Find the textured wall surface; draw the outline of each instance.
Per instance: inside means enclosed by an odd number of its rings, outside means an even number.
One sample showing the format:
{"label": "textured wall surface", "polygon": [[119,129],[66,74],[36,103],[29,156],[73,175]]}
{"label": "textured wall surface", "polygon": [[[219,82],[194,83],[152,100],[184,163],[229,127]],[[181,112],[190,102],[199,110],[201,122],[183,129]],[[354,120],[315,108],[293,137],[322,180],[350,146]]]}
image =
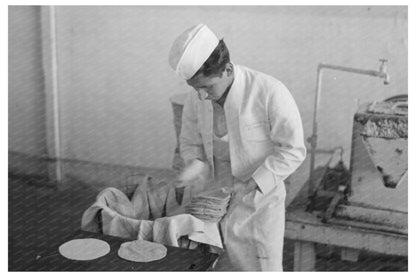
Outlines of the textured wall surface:
{"label": "textured wall surface", "polygon": [[42,65],[40,7],[18,6],[9,6],[9,30],[8,46],[9,50],[8,55],[9,59],[8,68],[9,77],[8,118],[8,132],[9,151],[15,151],[36,156],[46,156],[45,104],[44,87]]}
{"label": "textured wall surface", "polygon": [[[233,62],[265,72],[283,81],[290,90],[298,104],[304,122],[305,138],[311,135],[314,93],[316,80],[316,69],[319,62],[323,62],[368,69],[379,69],[378,59],[382,57],[389,59],[388,70],[391,76],[391,85],[385,86],[378,78],[331,71],[324,72],[319,135],[319,148],[328,149],[342,144],[348,151],[351,143],[352,119],[358,100],[364,102],[383,99],[388,96],[407,93],[407,7],[250,7],[204,6],[166,7],[139,6],[107,7],[73,7],[57,6],[58,60],[63,152],[65,158],[134,166],[170,167],[176,142],[173,124],[173,114],[169,98],[176,93],[190,90],[183,80],[179,79],[170,68],[167,61],[170,45],[177,35],[190,26],[201,22],[205,23],[220,37],[224,38],[230,49]],[[23,29],[36,41],[37,29],[27,25],[14,13],[10,13],[14,38],[19,36],[18,28]],[[26,103],[33,96],[32,109],[39,109],[39,103],[33,101],[42,97],[31,95],[23,98],[10,88],[11,102]],[[24,123],[25,128],[32,126],[32,117],[26,115],[20,120],[11,122],[13,139],[19,136],[18,124]],[[11,77],[11,88],[18,86],[33,87],[30,80],[15,82],[25,72],[17,71]],[[12,144],[12,148],[25,150],[24,143],[20,141]],[[12,62],[22,65],[27,61],[16,58]],[[34,66],[29,73],[34,74],[39,71]],[[33,53],[33,46],[24,53]],[[41,121],[33,126],[43,125]]]}

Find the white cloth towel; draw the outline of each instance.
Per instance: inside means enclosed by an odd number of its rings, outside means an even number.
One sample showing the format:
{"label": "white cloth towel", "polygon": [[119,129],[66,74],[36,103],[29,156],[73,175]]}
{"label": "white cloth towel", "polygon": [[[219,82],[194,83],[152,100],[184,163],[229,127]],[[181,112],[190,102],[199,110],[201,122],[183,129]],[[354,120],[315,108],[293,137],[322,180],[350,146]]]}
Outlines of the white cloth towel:
{"label": "white cloth towel", "polygon": [[180,237],[187,235],[189,240],[210,245],[216,247],[223,248],[217,223],[205,222],[189,214],[180,214],[175,216],[159,218],[154,221],[153,230],[153,237],[154,241],[167,245],[175,246],[179,246],[178,241]]}
{"label": "white cloth towel", "polygon": [[[115,188],[107,188],[99,193],[94,204],[85,211],[82,218],[81,229],[86,231],[97,232],[102,231],[103,234],[131,239],[138,239],[156,242],[171,246],[180,246],[179,239],[184,236],[187,236],[189,240],[199,243],[210,245],[213,252],[219,252],[223,247],[218,225],[217,224],[203,221],[189,214],[182,214],[183,209],[176,201],[175,189],[173,185],[165,185],[163,193],[161,188],[156,190],[148,188],[146,182],[138,186],[131,200],[121,191]],[[163,214],[168,215],[154,220],[149,220],[149,214],[154,218]]]}

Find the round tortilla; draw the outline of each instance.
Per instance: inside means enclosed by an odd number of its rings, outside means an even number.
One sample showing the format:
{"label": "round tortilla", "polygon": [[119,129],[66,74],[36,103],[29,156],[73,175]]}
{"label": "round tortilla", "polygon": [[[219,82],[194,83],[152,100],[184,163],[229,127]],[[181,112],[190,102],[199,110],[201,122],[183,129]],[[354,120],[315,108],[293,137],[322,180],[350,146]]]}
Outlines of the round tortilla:
{"label": "round tortilla", "polygon": [[59,248],[59,253],[63,256],[69,259],[83,261],[88,260],[92,260],[104,256],[110,252],[110,247],[108,243],[102,240],[91,238],[85,238],[83,239],[77,239],[71,240],[63,244]]}
{"label": "round tortilla", "polygon": [[167,249],[164,245],[157,243],[141,240],[135,240],[137,241],[126,242],[121,245],[118,251],[118,255],[122,258],[130,261],[137,262],[148,262],[157,260],[161,259],[165,257],[167,253]]}

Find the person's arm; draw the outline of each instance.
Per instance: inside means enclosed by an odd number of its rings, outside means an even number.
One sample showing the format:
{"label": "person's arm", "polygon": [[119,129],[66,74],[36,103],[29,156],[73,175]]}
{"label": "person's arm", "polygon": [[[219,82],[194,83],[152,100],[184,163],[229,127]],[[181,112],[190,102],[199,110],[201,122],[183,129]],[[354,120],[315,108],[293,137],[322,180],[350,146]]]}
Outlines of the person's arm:
{"label": "person's arm", "polygon": [[300,165],[306,157],[306,150],[304,142],[303,128],[300,115],[296,104],[292,96],[288,90],[283,84],[279,83],[271,94],[268,104],[268,111],[269,121],[271,128],[270,137],[274,145],[274,150],[273,154],[269,155],[265,160],[252,175],[248,183],[253,186],[257,185],[259,189],[263,193],[267,193],[272,190],[274,184],[280,180],[275,180],[275,178],[283,180],[295,171]]}
{"label": "person's arm", "polygon": [[197,159],[203,161],[205,160],[205,154],[202,137],[199,131],[198,127],[198,123],[197,114],[194,108],[194,101],[196,101],[195,97],[190,93],[186,98],[183,109],[182,118],[182,122],[181,131],[179,139],[180,145],[180,150],[182,158],[184,159],[185,165],[189,165],[193,160]]}

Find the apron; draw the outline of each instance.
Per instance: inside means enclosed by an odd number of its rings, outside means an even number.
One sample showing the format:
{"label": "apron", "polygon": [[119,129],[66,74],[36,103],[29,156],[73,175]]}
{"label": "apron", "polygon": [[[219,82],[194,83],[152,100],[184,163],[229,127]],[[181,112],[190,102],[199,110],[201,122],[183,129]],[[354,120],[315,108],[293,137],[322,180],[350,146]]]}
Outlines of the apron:
{"label": "apron", "polygon": [[225,251],[219,258],[213,270],[220,271],[282,271],[282,261],[285,215],[285,190],[284,183],[280,181],[274,184],[274,189],[265,196],[257,189],[247,193],[244,190],[244,183],[238,181],[232,175],[228,139],[226,128],[225,118],[222,111],[213,103],[214,110],[213,119],[213,151],[215,180],[218,186],[234,186],[236,192],[234,193],[226,215],[220,223],[224,241]]}
{"label": "apron", "polygon": [[227,214],[220,223],[222,232],[224,237],[225,253],[219,259],[215,270],[224,271],[283,271],[282,263],[283,245],[285,225],[285,203],[284,205],[285,193],[284,184],[273,187],[275,188],[268,194],[264,196],[260,191],[256,190],[246,193],[242,190],[238,190],[233,197],[229,208]]}

